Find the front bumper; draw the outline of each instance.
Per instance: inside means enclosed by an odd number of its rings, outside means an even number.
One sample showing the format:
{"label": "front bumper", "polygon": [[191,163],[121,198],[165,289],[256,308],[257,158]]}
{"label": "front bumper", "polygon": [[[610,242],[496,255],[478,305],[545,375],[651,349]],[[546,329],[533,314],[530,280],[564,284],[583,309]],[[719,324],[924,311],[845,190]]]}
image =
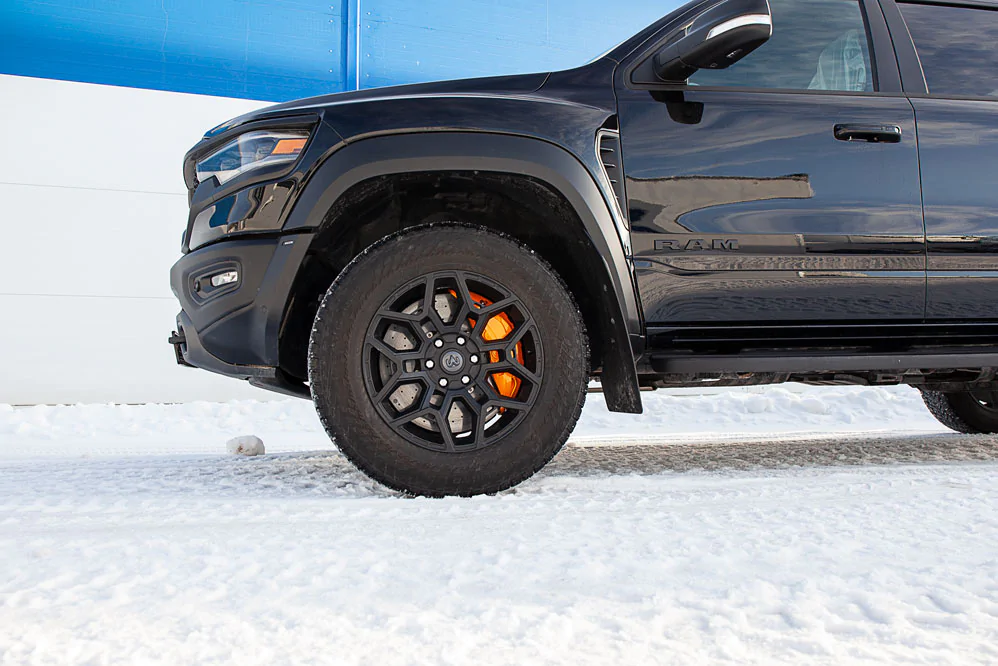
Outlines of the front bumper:
{"label": "front bumper", "polygon": [[[312,238],[312,233],[300,233],[266,238],[234,238],[210,245],[184,255],[171,269],[171,286],[183,309],[177,316],[177,329],[170,339],[179,363],[246,380],[255,385],[293,395],[307,396],[307,388],[286,378],[279,368],[279,333],[292,285]],[[211,284],[211,276],[232,271],[238,274],[237,281],[216,287]]]}

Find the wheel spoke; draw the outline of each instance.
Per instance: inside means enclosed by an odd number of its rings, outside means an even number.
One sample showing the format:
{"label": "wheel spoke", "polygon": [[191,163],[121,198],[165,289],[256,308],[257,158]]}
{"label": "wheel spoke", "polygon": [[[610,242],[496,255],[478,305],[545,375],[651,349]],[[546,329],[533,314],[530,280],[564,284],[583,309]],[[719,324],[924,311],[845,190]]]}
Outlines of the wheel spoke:
{"label": "wheel spoke", "polygon": [[488,365],[488,370],[490,375],[500,372],[509,372],[530,383],[536,387],[540,384],[540,378],[521,364],[507,360]]}
{"label": "wheel spoke", "polygon": [[531,318],[527,318],[526,320],[514,328],[512,335],[503,339],[507,344],[507,350],[514,349],[517,343],[521,342],[526,334],[529,332],[533,332],[535,326],[533,321]]}
{"label": "wheel spoke", "polygon": [[454,434],[451,430],[449,419],[449,412],[453,402],[453,397],[449,397],[444,400],[442,408],[434,412],[435,417],[446,452],[454,452],[456,449],[455,438]]}
{"label": "wheel spoke", "polygon": [[413,372],[403,372],[398,365],[395,373],[386,381],[382,388],[375,397],[376,402],[382,402],[401,386],[407,384],[418,382],[422,385],[425,393],[427,392],[425,388],[426,380],[425,374],[421,371]]}
{"label": "wheel spoke", "polygon": [[416,361],[422,357],[422,353],[418,350],[396,350],[384,341],[369,335],[367,343],[374,348],[380,353],[400,366],[407,361]]}
{"label": "wheel spoke", "polygon": [[469,395],[467,398],[463,397],[460,398],[460,402],[472,410],[473,413],[480,416],[482,412],[482,405],[475,400]]}
{"label": "wheel spoke", "polygon": [[461,271],[456,274],[456,279],[459,295],[466,305],[470,307],[474,303],[468,285],[467,275]]}
{"label": "wheel spoke", "polygon": [[466,274],[462,272],[457,272],[456,277],[458,296],[460,303],[459,311],[454,319],[454,329],[459,331],[463,324],[475,313],[477,317],[477,310],[475,307],[475,302],[471,295]]}
{"label": "wheel spoke", "polygon": [[426,278],[424,296],[421,308],[424,317],[428,319],[435,333],[440,334],[447,328],[436,309],[435,299],[436,295],[436,276],[432,275]]}
{"label": "wheel spoke", "polygon": [[511,297],[507,297],[488,305],[477,309],[477,312],[490,317],[495,315],[515,304],[519,304],[518,299]]}
{"label": "wheel spoke", "polygon": [[[525,403],[520,402],[502,395],[498,391],[490,379],[492,372],[481,376],[476,383],[478,390],[485,396],[485,400],[482,406],[483,410],[491,406],[510,406],[515,405],[517,409],[521,409],[526,406]],[[497,405],[498,402],[509,402],[511,405]]]}
{"label": "wheel spoke", "polygon": [[515,326],[511,334],[504,338],[493,341],[483,341],[479,343],[481,350],[486,353],[493,351],[500,351],[500,358],[507,358],[510,352],[515,350],[517,343],[521,342],[526,334],[533,331],[534,325],[533,320],[529,318],[522,323]]}
{"label": "wheel spoke", "polygon": [[432,397],[435,395],[435,391],[431,385],[424,391],[420,405],[420,410],[431,409],[435,409],[431,402]]}
{"label": "wheel spoke", "polygon": [[400,323],[411,324],[420,324],[424,318],[422,312],[410,313],[406,313],[398,312],[386,309],[383,309],[378,312],[376,316],[383,319]]}
{"label": "wheel spoke", "polygon": [[501,397],[497,398],[491,398],[491,396],[485,404],[485,407],[495,407],[515,410],[516,411],[521,411],[527,408],[529,406],[525,403],[510,399]]}
{"label": "wheel spoke", "polygon": [[476,414],[475,421],[474,444],[477,448],[483,446],[486,442],[485,428],[486,426],[486,420],[484,411],[480,411]]}
{"label": "wheel spoke", "polygon": [[434,417],[437,411],[432,407],[427,409],[423,409],[411,410],[400,415],[389,422],[390,427],[397,428],[403,426],[420,417]]}
{"label": "wheel spoke", "polygon": [[474,447],[479,447],[483,445],[485,441],[485,430],[486,414],[484,406],[468,396],[467,399],[462,398],[462,402],[472,411],[474,422],[471,438]]}
{"label": "wheel spoke", "polygon": [[475,338],[484,342],[482,335],[488,322],[495,316],[501,313],[506,309],[514,304],[518,304],[518,300],[514,298],[506,298],[489,305],[473,311],[476,318],[475,326],[472,334]]}

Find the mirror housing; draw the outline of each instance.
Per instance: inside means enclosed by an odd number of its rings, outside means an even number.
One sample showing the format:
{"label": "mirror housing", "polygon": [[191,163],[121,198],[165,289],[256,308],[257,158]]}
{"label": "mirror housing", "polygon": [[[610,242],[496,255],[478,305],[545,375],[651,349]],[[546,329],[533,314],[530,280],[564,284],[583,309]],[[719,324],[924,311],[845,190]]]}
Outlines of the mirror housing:
{"label": "mirror housing", "polygon": [[772,18],[768,0],[723,0],[696,16],[679,36],[657,52],[652,59],[652,68],[657,78],[664,82],[684,82],[699,69],[722,69],[731,66],[768,41],[772,34]]}

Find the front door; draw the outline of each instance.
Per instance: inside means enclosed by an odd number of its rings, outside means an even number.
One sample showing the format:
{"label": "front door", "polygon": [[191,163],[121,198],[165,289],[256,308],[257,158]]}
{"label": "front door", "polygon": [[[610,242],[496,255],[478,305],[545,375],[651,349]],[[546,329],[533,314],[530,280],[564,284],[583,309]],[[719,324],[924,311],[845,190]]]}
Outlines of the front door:
{"label": "front door", "polygon": [[898,3],[921,62],[929,92],[912,96],[918,127],[928,253],[928,283],[926,317],[930,320],[998,320],[998,50],[998,9]]}
{"label": "front door", "polygon": [[[771,41],[726,70],[700,70],[683,86],[633,86],[628,80],[628,62],[618,68],[617,85],[623,160],[637,279],[647,324],[798,323],[921,320],[925,309],[925,251],[914,116],[911,105],[901,94],[896,68],[875,72],[876,61],[895,58],[878,8],[869,27],[864,6],[856,0],[770,0],[774,26]],[[875,45],[867,35],[881,35]]]}

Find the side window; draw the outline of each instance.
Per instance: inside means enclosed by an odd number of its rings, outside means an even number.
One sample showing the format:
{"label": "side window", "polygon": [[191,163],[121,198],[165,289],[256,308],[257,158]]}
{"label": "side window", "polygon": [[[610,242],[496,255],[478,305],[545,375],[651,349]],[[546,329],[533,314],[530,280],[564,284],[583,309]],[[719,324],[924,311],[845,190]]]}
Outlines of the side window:
{"label": "side window", "polygon": [[700,70],[689,79],[689,85],[806,90],[848,91],[861,92],[874,90],[874,79],[866,26],[858,0],[770,0],[773,23],[773,35],[769,41],[747,57],[724,70]]}
{"label": "side window", "polygon": [[998,97],[998,11],[933,5],[899,4],[920,59],[930,93],[940,95],[987,97]]}

